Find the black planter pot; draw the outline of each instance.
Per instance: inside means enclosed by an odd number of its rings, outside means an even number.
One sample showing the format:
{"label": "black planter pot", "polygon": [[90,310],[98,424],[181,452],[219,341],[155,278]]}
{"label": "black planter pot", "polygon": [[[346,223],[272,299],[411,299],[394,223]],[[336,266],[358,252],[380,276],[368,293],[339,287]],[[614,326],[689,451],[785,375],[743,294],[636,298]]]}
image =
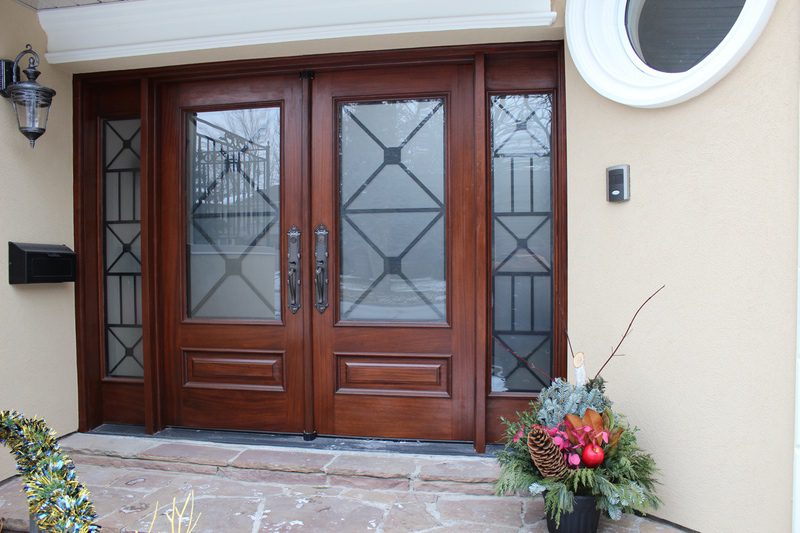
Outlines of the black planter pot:
{"label": "black planter pot", "polygon": [[597,533],[601,511],[596,508],[596,496],[585,496],[575,495],[574,500],[573,513],[561,513],[559,528],[554,521],[548,514],[547,519],[548,532],[552,533]]}

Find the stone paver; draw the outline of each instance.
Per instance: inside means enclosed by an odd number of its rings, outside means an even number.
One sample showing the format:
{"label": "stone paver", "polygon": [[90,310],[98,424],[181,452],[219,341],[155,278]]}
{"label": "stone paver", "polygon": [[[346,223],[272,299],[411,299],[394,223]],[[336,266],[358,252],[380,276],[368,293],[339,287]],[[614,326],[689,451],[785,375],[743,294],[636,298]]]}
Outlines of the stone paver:
{"label": "stone paver", "polygon": [[429,505],[422,503],[403,503],[397,502],[391,506],[384,522],[383,532],[388,533],[396,533],[414,531],[421,531],[434,528],[440,525],[439,520],[430,513]]}
{"label": "stone paver", "polygon": [[362,476],[381,478],[410,478],[417,468],[417,464],[413,458],[398,454],[392,455],[387,454],[382,456],[371,454],[343,454],[336,457],[326,468],[326,472],[331,475]]}
{"label": "stone paver", "polygon": [[240,454],[241,450],[227,448],[219,446],[212,446],[177,443],[170,443],[156,446],[145,450],[138,454],[139,458],[154,460],[163,460],[197,464],[225,466]]}
{"label": "stone paver", "polygon": [[28,521],[28,514],[26,501],[19,478],[15,477],[0,486],[0,517],[4,522],[4,527],[3,531],[13,530],[27,531]]}
{"label": "stone paver", "polygon": [[97,438],[102,436],[90,434],[75,433],[63,438],[59,441],[61,446],[67,453],[72,454],[78,453],[87,454],[99,454],[112,456],[127,457],[135,456],[140,453],[159,444],[159,442],[151,438],[130,437],[120,436],[113,436],[109,438]]}
{"label": "stone paver", "polygon": [[510,527],[519,529],[522,525],[522,501],[518,498],[496,497],[487,497],[483,498],[475,497],[442,497],[437,503],[439,514],[444,521],[463,521],[481,524],[491,524],[503,527]]}
{"label": "stone paver", "polygon": [[[194,494],[194,516],[200,515],[196,532],[306,532],[457,533],[547,532],[542,498],[520,496],[498,497],[491,493],[498,471],[495,462],[488,458],[410,455],[370,452],[314,451],[269,447],[231,447],[204,443],[90,435],[72,435],[65,442],[76,465],[78,477],[89,488],[104,531],[146,531],[156,512],[155,533],[171,531],[165,514],[172,506],[173,498],[180,509],[189,494]],[[3,533],[27,531],[27,509],[19,477],[0,484],[0,518],[5,520]],[[601,521],[601,533],[675,533],[678,529],[644,518],[628,516],[619,522]]]}
{"label": "stone paver", "polygon": [[230,463],[234,467],[241,468],[262,469],[306,473],[322,473],[323,469],[332,459],[331,455],[326,453],[285,450],[263,449],[251,449],[243,452]]}
{"label": "stone paver", "polygon": [[376,531],[385,513],[382,507],[324,496],[301,497],[291,496],[280,496],[267,500],[263,510],[260,532],[279,532],[300,530],[341,532],[350,531]]}
{"label": "stone paver", "polygon": [[453,493],[477,495],[494,495],[495,492],[493,483],[470,483],[443,481],[430,481],[414,480],[413,487],[414,491],[441,493]]}
{"label": "stone paver", "polygon": [[497,480],[500,471],[498,461],[490,460],[473,460],[451,461],[444,460],[436,462],[426,462],[422,464],[418,475],[419,479],[427,481],[442,481],[440,480],[463,482],[484,482],[492,483]]}

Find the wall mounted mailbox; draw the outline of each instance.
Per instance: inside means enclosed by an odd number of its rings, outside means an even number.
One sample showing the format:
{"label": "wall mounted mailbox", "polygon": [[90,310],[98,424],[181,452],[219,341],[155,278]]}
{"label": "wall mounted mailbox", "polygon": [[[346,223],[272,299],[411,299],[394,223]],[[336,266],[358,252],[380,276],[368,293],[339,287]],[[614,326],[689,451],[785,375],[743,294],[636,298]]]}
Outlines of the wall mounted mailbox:
{"label": "wall mounted mailbox", "polygon": [[9,284],[18,284],[74,282],[76,277],[76,257],[74,252],[68,247],[64,245],[53,245],[9,242]]}

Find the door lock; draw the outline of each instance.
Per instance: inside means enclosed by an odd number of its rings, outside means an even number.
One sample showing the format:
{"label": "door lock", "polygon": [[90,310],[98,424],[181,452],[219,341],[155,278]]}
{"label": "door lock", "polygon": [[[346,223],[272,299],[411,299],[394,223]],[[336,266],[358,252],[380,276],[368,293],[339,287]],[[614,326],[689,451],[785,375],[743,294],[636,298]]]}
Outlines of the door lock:
{"label": "door lock", "polygon": [[301,231],[293,224],[287,233],[288,239],[288,257],[287,280],[288,290],[287,299],[288,307],[293,315],[301,308],[301,300],[300,285],[301,281],[300,270],[300,253]]}
{"label": "door lock", "polygon": [[315,307],[320,313],[324,313],[328,306],[328,236],[329,232],[325,225],[321,224],[314,229],[315,243],[315,271],[314,275],[315,283]]}

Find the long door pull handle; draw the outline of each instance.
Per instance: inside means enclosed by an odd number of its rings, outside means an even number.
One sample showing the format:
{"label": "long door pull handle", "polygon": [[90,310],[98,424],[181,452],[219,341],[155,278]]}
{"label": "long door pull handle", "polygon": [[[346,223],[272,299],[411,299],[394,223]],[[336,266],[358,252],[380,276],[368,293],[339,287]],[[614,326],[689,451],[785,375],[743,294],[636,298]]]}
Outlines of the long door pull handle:
{"label": "long door pull handle", "polygon": [[300,270],[300,257],[301,231],[293,224],[287,233],[288,239],[288,257],[287,280],[288,290],[287,299],[288,307],[293,315],[301,308],[301,298],[300,285],[301,281]]}
{"label": "long door pull handle", "polygon": [[325,225],[321,224],[314,229],[315,243],[315,277],[315,307],[320,313],[324,313],[328,306],[328,230]]}

